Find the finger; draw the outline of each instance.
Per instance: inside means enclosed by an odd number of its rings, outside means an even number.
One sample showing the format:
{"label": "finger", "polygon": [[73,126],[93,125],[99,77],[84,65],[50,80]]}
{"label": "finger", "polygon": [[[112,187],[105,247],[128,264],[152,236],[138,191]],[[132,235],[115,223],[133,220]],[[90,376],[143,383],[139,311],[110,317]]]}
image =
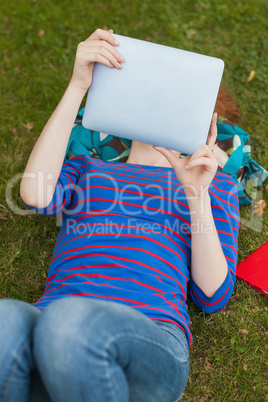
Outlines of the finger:
{"label": "finger", "polygon": [[119,62],[124,62],[124,60],[122,56],[115,48],[115,47],[105,41],[101,40],[90,40],[84,42],[85,46],[85,47],[90,48],[95,47],[100,49],[100,51],[104,48],[112,54],[115,59]]}
{"label": "finger", "polygon": [[114,67],[110,62],[110,61],[106,59],[100,54],[98,54],[97,50],[95,53],[92,49],[92,47],[88,46],[88,45],[85,41],[80,43],[79,44],[77,48],[76,57],[76,58],[82,66],[86,66],[90,64],[90,63],[99,62],[113,68]]}
{"label": "finger", "polygon": [[100,59],[99,56],[102,56],[108,60],[112,65],[112,66],[118,68],[116,69],[121,69],[122,67],[114,56],[104,47],[90,47],[86,50],[86,54],[90,55],[90,54],[94,55],[94,61],[96,62],[100,62],[99,59]]}
{"label": "finger", "polygon": [[82,62],[82,64],[86,65],[89,63],[94,63],[96,62],[105,65],[110,68],[114,68],[114,65],[104,56],[99,53],[97,53],[87,52],[89,53],[85,53]]}
{"label": "finger", "polygon": [[212,119],[210,128],[206,144],[207,144],[210,149],[212,149],[214,144],[215,144],[217,136],[217,113],[214,113]]}
{"label": "finger", "polygon": [[206,168],[210,168],[209,170],[215,169],[217,167],[217,163],[216,160],[209,158],[204,156],[194,160],[194,161],[189,162],[185,167],[186,170],[192,169],[194,167],[198,166],[202,166]]}
{"label": "finger", "polygon": [[114,66],[109,59],[101,54],[98,47],[95,48],[91,46],[88,46],[85,42],[81,42],[78,46],[77,52],[76,56],[82,66],[87,66],[89,63],[93,63],[97,62],[105,65],[111,68],[115,67]]}
{"label": "finger", "polygon": [[[153,146],[153,148],[160,152],[162,155],[166,157],[166,158],[173,167],[177,162],[179,158],[170,150],[166,148],[155,146]],[[180,153],[179,154],[180,156]]]}
{"label": "finger", "polygon": [[206,156],[212,158],[213,158],[213,154],[211,149],[210,149],[208,145],[203,145],[190,157],[189,161],[192,161],[201,157]]}
{"label": "finger", "polygon": [[97,29],[87,40],[91,39],[95,39],[104,40],[111,44],[111,45],[115,46],[119,45],[118,41],[115,39],[111,33],[105,30],[101,29]]}
{"label": "finger", "polygon": [[[216,126],[217,120],[217,113],[214,113],[212,119],[209,132],[208,135],[206,143],[207,146],[208,144],[211,148],[211,143],[212,143],[215,136],[216,135],[217,137],[217,124]],[[212,146],[213,148],[213,143]]]}

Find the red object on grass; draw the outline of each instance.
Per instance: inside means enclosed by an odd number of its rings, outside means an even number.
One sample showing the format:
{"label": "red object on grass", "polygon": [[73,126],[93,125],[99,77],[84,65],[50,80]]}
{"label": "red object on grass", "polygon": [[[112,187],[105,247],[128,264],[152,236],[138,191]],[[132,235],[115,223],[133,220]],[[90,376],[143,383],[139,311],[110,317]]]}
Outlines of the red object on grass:
{"label": "red object on grass", "polygon": [[241,279],[247,282],[250,286],[259,291],[268,297],[268,241],[267,241],[239,264],[237,268],[236,276]]}

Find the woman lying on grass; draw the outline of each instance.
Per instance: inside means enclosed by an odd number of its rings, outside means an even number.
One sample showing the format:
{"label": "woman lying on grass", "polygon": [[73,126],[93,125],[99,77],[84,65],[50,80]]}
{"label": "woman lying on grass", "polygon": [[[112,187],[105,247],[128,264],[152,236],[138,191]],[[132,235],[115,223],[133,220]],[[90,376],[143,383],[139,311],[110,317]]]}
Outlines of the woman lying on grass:
{"label": "woman lying on grass", "polygon": [[91,84],[94,61],[121,70],[123,61],[111,31],[98,30],[78,46],[73,74],[65,94],[43,130],[30,156],[21,185],[21,197],[28,206],[40,213],[50,215],[63,210],[63,221],[55,246],[44,294],[33,306],[18,300],[0,300],[0,367],[0,400],[12,402],[37,401],[150,402],[172,402],[180,398],[186,385],[189,371],[189,348],[192,342],[186,303],[187,289],[195,303],[208,314],[222,309],[231,297],[235,282],[239,220],[239,206],[236,187],[231,177],[217,171],[217,162],[212,152],[217,134],[216,117],[214,113],[207,142],[192,155],[182,158],[178,152],[133,141],[127,163],[110,163],[81,154],[70,159],[62,165],[71,129],[83,97]]}

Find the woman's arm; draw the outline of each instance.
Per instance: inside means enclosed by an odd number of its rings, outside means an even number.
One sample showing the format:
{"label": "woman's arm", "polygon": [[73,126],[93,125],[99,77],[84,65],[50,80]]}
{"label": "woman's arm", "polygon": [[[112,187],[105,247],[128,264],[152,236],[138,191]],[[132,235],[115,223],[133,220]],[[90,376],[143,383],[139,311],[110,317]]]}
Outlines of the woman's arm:
{"label": "woman's arm", "polygon": [[206,192],[201,200],[188,200],[188,204],[190,209],[191,223],[192,230],[191,233],[191,276],[194,281],[208,297],[212,297],[217,290],[223,283],[228,273],[228,267],[226,259],[222,249],[212,214],[210,198],[209,194]]}
{"label": "woman's arm", "polygon": [[71,80],[61,100],[56,109],[45,126],[29,158],[21,183],[20,192],[22,200],[30,206],[38,208],[45,208],[50,202],[59,176],[71,131],[80,105],[86,92],[91,85],[94,62],[99,62],[111,68],[115,67],[119,69],[122,67],[119,63],[123,61],[120,54],[113,46],[119,45],[111,34],[113,30],[105,31],[98,28],[86,41],[82,42],[78,45],[73,73]]}
{"label": "woman's arm", "polygon": [[38,208],[44,208],[50,203],[61,170],[68,141],[74,122],[77,112],[83,98],[84,94],[81,90],[70,83],[67,88],[60,102],[44,128],[31,153],[21,182],[20,193],[22,199],[27,205]]}
{"label": "woman's arm", "polygon": [[216,140],[217,134],[217,126],[216,128],[217,115],[214,113],[208,138],[207,144],[198,149],[193,155],[189,155],[185,158],[178,159],[171,151],[164,148],[154,147],[167,158],[173,167],[179,180],[183,185],[188,202],[190,211],[192,231],[191,242],[191,275],[193,280],[197,284],[207,297],[212,297],[214,294],[223,283],[228,273],[228,265],[219,240],[212,213],[209,193],[208,188],[216,172],[218,164],[212,152],[212,148]]}

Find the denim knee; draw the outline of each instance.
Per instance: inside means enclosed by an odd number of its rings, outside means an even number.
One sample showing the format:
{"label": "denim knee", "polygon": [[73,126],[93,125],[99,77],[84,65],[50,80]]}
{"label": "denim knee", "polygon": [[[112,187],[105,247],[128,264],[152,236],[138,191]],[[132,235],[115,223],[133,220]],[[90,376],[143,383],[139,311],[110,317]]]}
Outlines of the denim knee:
{"label": "denim knee", "polygon": [[25,399],[27,396],[30,377],[30,373],[34,365],[32,353],[32,337],[33,329],[41,313],[36,308],[29,304],[18,300],[6,299],[0,300],[0,342],[1,346],[0,351],[0,399],[8,398],[8,395],[20,395],[22,402],[24,398],[23,394],[25,390]]}
{"label": "denim knee", "polygon": [[1,343],[0,356],[0,362],[3,355],[8,353],[8,350],[12,350],[12,354],[14,358],[15,357],[17,349],[21,347],[31,336],[34,327],[40,315],[40,311],[31,305],[25,302],[19,300],[9,299],[2,299],[0,302],[0,339]]}
{"label": "denim knee", "polygon": [[91,308],[95,301],[84,298],[74,297],[65,297],[52,302],[45,310],[42,314],[34,331],[33,340],[33,351],[37,367],[45,384],[51,389],[57,389],[57,383],[66,383],[70,377],[75,377],[80,370],[82,362],[85,357],[88,344],[88,339],[96,339],[96,336],[91,337],[90,329],[94,327],[94,323],[101,314],[101,309]]}
{"label": "denim knee", "polygon": [[[137,311],[133,311],[128,307],[121,304],[82,297],[66,297],[57,300],[51,303],[42,314],[34,331],[34,354],[40,370],[42,371],[41,366],[48,368],[52,363],[57,371],[72,364],[73,357],[76,351],[81,353],[81,349],[88,339],[91,339],[95,347],[102,349],[105,342],[107,342],[107,336],[112,334],[118,328],[117,321],[122,323],[126,322],[128,326],[133,325],[135,329],[135,322],[132,323],[130,315],[140,314],[141,318],[147,320],[147,318]],[[53,358],[57,355],[57,359]]]}
{"label": "denim knee", "polygon": [[[107,342],[108,333],[104,334],[103,323],[108,322],[108,317],[111,316],[110,302],[105,302],[91,298],[81,297],[66,297],[51,303],[42,314],[34,331],[34,356],[41,377],[52,399],[71,401],[76,400],[88,400],[93,401],[112,400],[111,395],[115,392],[107,378],[108,362],[104,346]],[[113,363],[120,389],[120,394],[127,395],[128,389],[125,376],[120,367]],[[108,304],[110,309],[105,309]]]}
{"label": "denim knee", "polygon": [[111,303],[120,309],[126,307],[116,303],[112,303],[99,300],[82,297],[65,297],[52,302],[43,313],[34,331],[34,350],[38,351],[42,348],[51,349],[55,348],[58,355],[59,349],[63,349],[66,343],[66,348],[70,349],[72,342],[76,343],[81,337],[83,329],[87,328],[87,334],[92,333],[96,327],[96,336],[99,337],[99,326],[97,330],[96,324],[100,321],[108,327],[116,318],[116,310],[111,310]]}

